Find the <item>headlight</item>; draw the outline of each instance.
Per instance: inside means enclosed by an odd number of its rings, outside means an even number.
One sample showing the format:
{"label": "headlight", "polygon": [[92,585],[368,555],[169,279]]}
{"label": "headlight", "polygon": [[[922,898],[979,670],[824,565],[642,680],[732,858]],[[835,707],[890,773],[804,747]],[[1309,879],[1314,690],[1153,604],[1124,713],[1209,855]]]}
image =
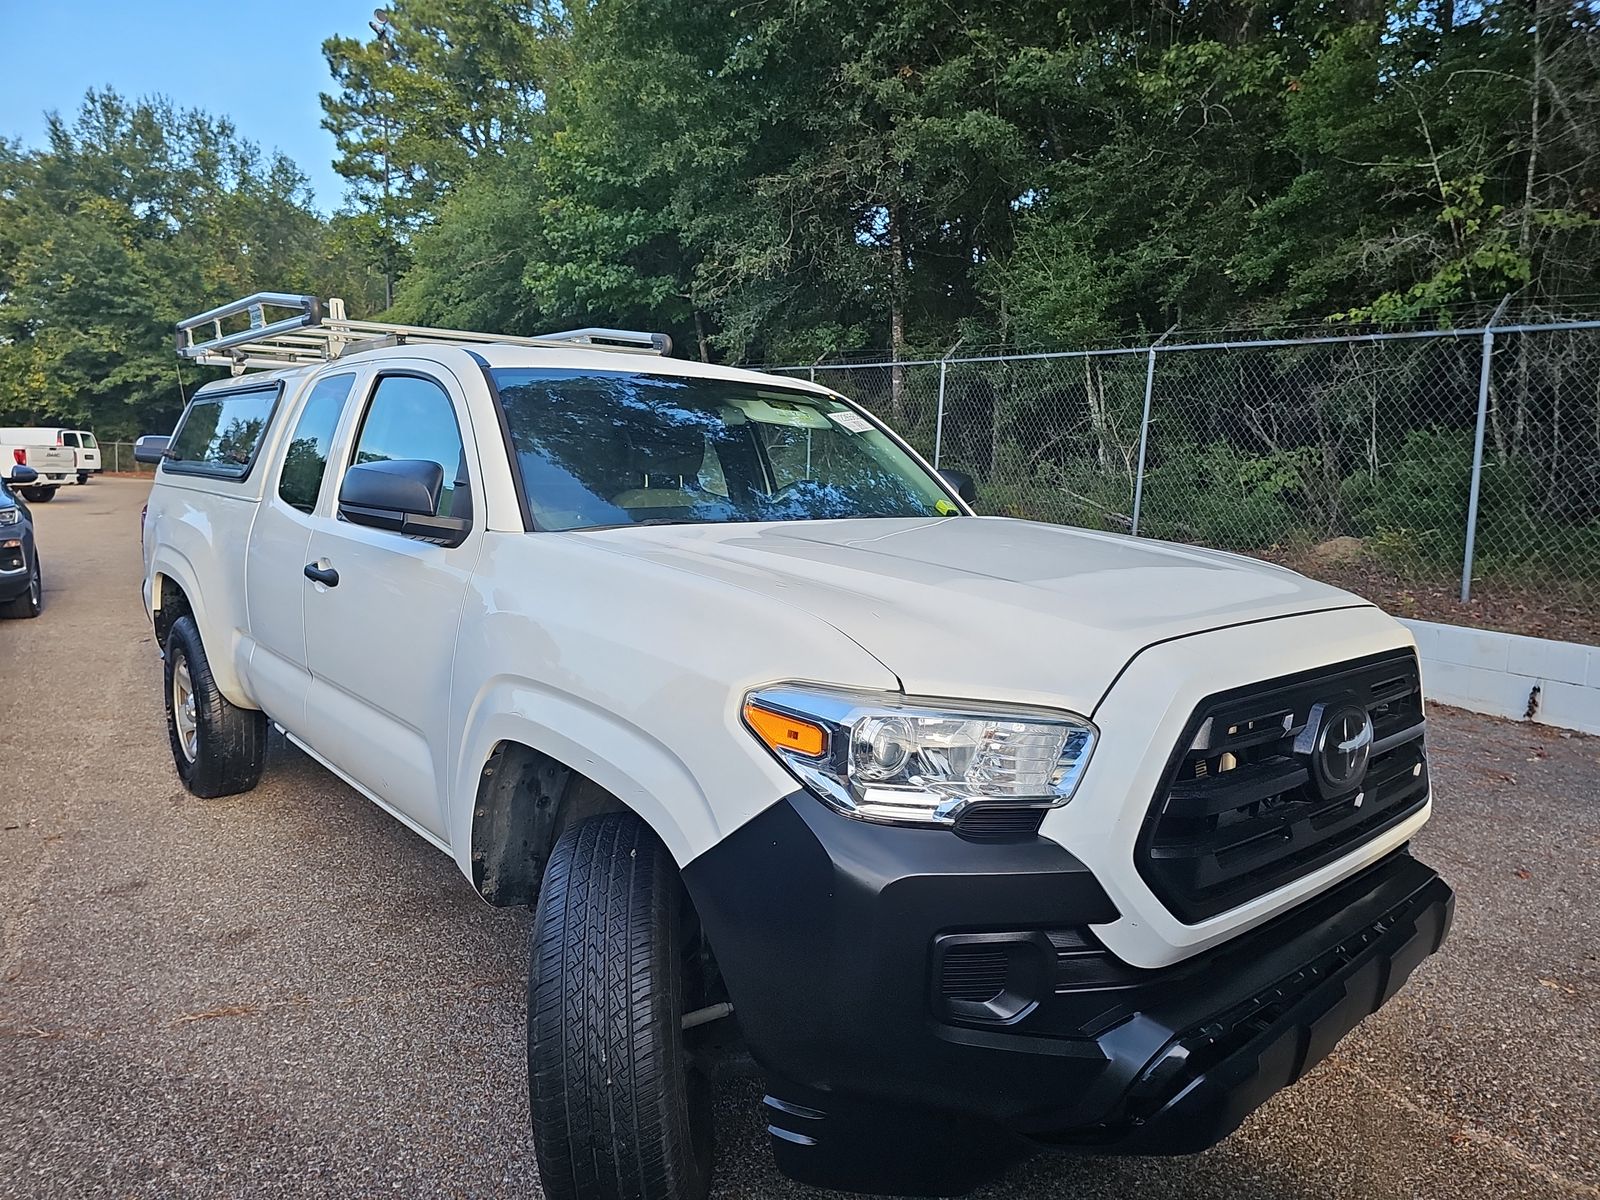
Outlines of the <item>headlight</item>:
{"label": "headlight", "polygon": [[21,516],[20,509],[13,506],[0,508],[0,526],[5,526],[19,524],[21,520]]}
{"label": "headlight", "polygon": [[746,724],[789,770],[837,810],[851,816],[879,822],[948,825],[969,805],[994,803],[1015,807],[1055,807],[1069,801],[1084,771],[1097,736],[1088,720],[1067,714],[909,698],[887,693],[859,693],[781,684],[748,694],[742,711]]}

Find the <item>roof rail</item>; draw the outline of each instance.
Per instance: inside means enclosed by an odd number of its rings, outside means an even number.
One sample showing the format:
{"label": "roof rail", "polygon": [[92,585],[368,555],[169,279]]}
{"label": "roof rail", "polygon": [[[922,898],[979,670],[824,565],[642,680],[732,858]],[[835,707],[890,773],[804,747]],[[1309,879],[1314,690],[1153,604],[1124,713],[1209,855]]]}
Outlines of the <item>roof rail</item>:
{"label": "roof rail", "polygon": [[592,327],[533,336],[517,336],[347,319],[343,300],[331,297],[325,305],[315,296],[262,291],[177,322],[174,343],[178,356],[205,365],[226,366],[236,375],[250,369],[280,369],[329,361],[348,353],[389,345],[418,344],[504,344],[553,348],[581,347],[619,352],[666,355],[671,353],[672,342],[667,334]]}

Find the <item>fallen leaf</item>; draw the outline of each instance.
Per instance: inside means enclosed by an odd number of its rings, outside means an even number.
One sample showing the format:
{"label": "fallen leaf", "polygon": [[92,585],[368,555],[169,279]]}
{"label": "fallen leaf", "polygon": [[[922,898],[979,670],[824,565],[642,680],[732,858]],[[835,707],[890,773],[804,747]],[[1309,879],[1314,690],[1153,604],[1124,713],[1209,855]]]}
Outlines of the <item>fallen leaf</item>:
{"label": "fallen leaf", "polygon": [[257,1005],[248,1004],[228,1005],[197,1013],[181,1015],[173,1021],[174,1025],[206,1020],[230,1017],[256,1015],[261,1011]]}
{"label": "fallen leaf", "polygon": [[1525,869],[1519,868],[1514,871],[1515,877],[1521,880],[1526,880],[1531,879],[1531,873]]}

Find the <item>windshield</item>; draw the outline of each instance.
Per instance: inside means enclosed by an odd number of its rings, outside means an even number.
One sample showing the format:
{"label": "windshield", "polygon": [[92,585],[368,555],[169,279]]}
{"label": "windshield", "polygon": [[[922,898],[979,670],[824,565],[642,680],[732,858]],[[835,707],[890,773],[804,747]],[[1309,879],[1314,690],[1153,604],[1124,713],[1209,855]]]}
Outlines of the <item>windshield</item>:
{"label": "windshield", "polygon": [[953,515],[960,511],[937,481],[879,429],[846,404],[819,394],[732,381],[614,372],[501,368],[494,372],[530,505],[538,529],[563,530],[634,524],[726,522]]}

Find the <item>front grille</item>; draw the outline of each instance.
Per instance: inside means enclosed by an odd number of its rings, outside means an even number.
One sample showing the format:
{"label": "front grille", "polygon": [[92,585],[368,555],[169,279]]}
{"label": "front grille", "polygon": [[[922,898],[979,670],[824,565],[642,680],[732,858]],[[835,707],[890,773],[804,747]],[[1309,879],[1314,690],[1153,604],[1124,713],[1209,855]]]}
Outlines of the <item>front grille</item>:
{"label": "front grille", "polygon": [[[1419,669],[1414,653],[1403,650],[1216,694],[1201,703],[1186,727],[1154,799],[1135,849],[1136,866],[1153,891],[1182,921],[1192,923],[1237,906],[1332,861],[1414,813],[1425,803],[1428,791]],[[1365,773],[1351,788],[1332,787],[1316,767],[1317,722],[1350,705],[1371,715],[1372,745]]]}

